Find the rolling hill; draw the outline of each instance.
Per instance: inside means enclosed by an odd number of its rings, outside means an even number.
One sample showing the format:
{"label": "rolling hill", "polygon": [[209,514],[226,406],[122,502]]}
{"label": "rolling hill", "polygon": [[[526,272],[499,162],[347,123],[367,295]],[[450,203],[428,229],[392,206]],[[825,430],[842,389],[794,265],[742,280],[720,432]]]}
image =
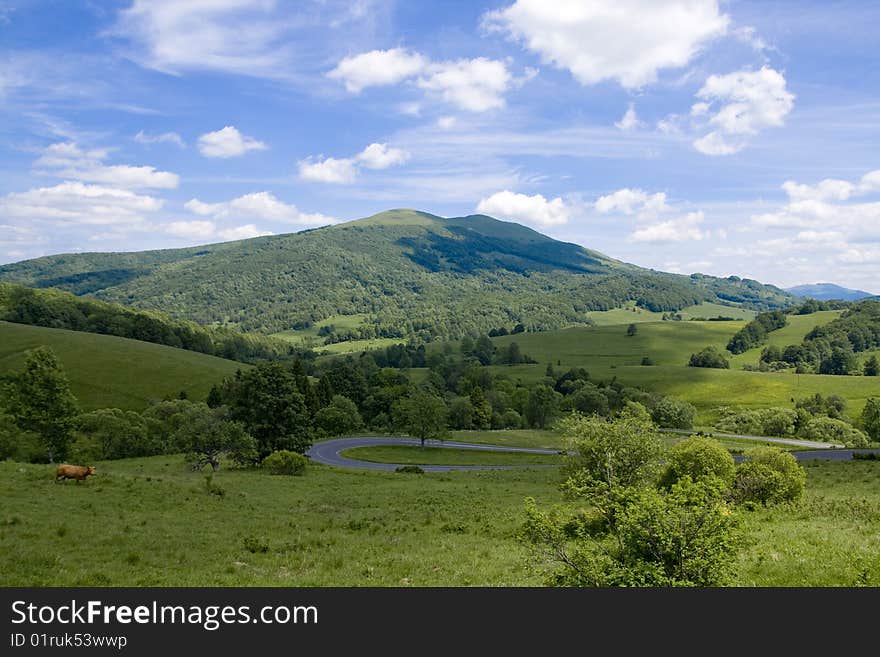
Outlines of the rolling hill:
{"label": "rolling hill", "polygon": [[108,407],[136,410],[145,409],[151,400],[160,400],[167,396],[175,397],[183,390],[193,400],[205,399],[212,385],[248,366],[237,362],[171,347],[112,336],[17,324],[0,321],[0,375],[20,370],[24,362],[24,352],[40,345],[49,346],[57,355],[65,369],[74,393],[85,410]]}
{"label": "rolling hill", "polygon": [[871,293],[859,290],[855,290],[843,287],[830,283],[819,283],[815,284],[800,285],[785,290],[791,294],[799,297],[812,298],[820,301],[825,300],[857,301],[863,299],[875,296]]}
{"label": "rolling hill", "polygon": [[[453,339],[466,333],[522,324],[527,330],[538,331],[589,323],[588,313],[620,307],[629,302],[652,312],[676,311],[705,301],[760,311],[792,304],[793,297],[778,288],[735,277],[723,279],[696,274],[687,277],[635,267],[574,244],[560,242],[521,225],[481,215],[446,218],[412,210],[393,210],[360,220],[301,232],[190,248],[130,253],[92,253],[49,256],[0,267],[0,280],[36,287],[52,287],[142,309],[161,310],[177,318],[205,324],[271,333],[308,331],[320,323],[315,339],[326,343],[385,338]],[[348,318],[361,315],[355,326]]]}

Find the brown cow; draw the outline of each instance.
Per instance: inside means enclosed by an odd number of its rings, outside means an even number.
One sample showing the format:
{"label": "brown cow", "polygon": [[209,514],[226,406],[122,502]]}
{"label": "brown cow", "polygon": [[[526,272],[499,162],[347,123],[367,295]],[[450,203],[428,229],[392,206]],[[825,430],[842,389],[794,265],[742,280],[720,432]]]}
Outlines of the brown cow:
{"label": "brown cow", "polygon": [[95,475],[95,466],[81,466],[65,464],[59,464],[56,469],[56,483],[60,480],[65,480],[69,478],[78,480],[77,482],[85,480],[90,475]]}

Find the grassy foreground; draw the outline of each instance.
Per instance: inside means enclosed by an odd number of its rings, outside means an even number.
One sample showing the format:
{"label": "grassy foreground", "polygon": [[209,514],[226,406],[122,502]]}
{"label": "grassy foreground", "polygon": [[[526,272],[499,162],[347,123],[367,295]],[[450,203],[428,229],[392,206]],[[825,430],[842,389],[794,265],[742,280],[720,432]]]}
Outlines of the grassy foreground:
{"label": "grassy foreground", "polygon": [[45,344],[57,354],[69,378],[72,390],[85,410],[107,407],[115,407],[130,410],[142,410],[153,400],[159,400],[167,396],[176,397],[180,391],[186,391],[190,399],[204,399],[213,384],[249,365],[181,349],[119,337],[17,324],[0,321],[0,374],[20,370],[23,365],[25,351]]}
{"label": "grassy foreground", "polygon": [[[523,498],[533,495],[543,507],[560,501],[556,468],[414,475],[347,471],[312,465],[303,477],[279,477],[252,471],[222,471],[212,479],[224,494],[208,493],[204,475],[187,471],[179,455],[98,463],[98,476],[84,484],[53,484],[50,466],[0,462],[0,585],[67,586],[119,585],[398,586],[540,585],[542,576],[526,566],[526,551],[515,536],[523,518]],[[809,462],[806,501],[795,506],[743,513],[752,541],[740,558],[736,583],[745,586],[880,586],[880,461],[854,462]]]}

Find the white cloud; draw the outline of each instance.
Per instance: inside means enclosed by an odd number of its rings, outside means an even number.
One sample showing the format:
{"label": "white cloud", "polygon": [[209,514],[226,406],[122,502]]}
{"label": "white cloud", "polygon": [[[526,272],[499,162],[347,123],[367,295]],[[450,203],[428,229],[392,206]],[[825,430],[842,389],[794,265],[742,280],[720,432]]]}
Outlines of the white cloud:
{"label": "white cloud", "polygon": [[307,181],[336,184],[347,184],[353,182],[357,176],[357,170],[355,162],[349,158],[340,159],[329,157],[322,160],[313,160],[309,158],[298,163],[300,178]]}
{"label": "white cloud", "polygon": [[209,239],[214,236],[216,228],[215,222],[207,221],[175,221],[165,225],[166,232],[176,237],[199,240],[205,239]]}
{"label": "white cloud", "polygon": [[530,196],[503,190],[481,200],[476,208],[477,212],[497,217],[535,225],[543,228],[567,224],[574,210],[564,202],[562,198],[558,197],[549,201],[541,194]]}
{"label": "white cloud", "polygon": [[376,170],[380,170],[401,165],[410,160],[410,154],[402,149],[390,147],[385,143],[371,143],[361,152],[351,158],[334,158],[330,157],[322,159],[308,158],[299,162],[299,177],[304,180],[335,184],[349,184],[355,181],[358,176],[360,167]]}
{"label": "white cloud", "polygon": [[84,150],[72,142],[53,144],[47,147],[33,165],[54,176],[130,189],[148,188],[161,189],[173,189],[177,187],[180,179],[178,175],[170,172],[160,171],[150,166],[106,165],[102,162],[110,155],[107,149]]}
{"label": "white cloud", "polygon": [[636,242],[649,242],[654,243],[687,241],[694,240],[699,241],[708,237],[708,233],[702,230],[700,226],[704,220],[704,213],[699,211],[689,213],[681,217],[672,219],[636,230],[630,236],[630,240]]}
{"label": "white cloud", "polygon": [[400,47],[388,50],[376,50],[345,58],[331,71],[327,74],[329,78],[343,81],[347,90],[352,93],[359,93],[367,87],[393,85],[419,74],[426,67],[428,60],[419,53],[412,53]]}
{"label": "white cloud", "polygon": [[143,144],[166,143],[170,143],[182,148],[186,148],[186,143],[178,133],[174,132],[167,132],[153,135],[147,134],[141,130],[133,137],[134,141]]}
{"label": "white cloud", "polygon": [[120,12],[117,23],[110,31],[111,35],[126,39],[133,45],[128,54],[143,66],[169,73],[177,73],[188,70],[211,70],[270,77],[282,77],[291,54],[283,39],[289,27],[289,23],[275,16],[275,0],[196,0],[184,2],[177,0],[135,0],[130,7]]}
{"label": "white cloud", "polygon": [[595,202],[594,207],[601,215],[616,212],[626,215],[636,214],[639,219],[651,219],[668,210],[669,207],[666,202],[666,194],[662,192],[650,194],[640,189],[623,188],[608,195],[602,196]]}
{"label": "white cloud", "polygon": [[757,71],[738,71],[731,74],[710,76],[696,95],[703,101],[692,106],[692,117],[708,116],[708,124],[713,130],[693,143],[697,150],[708,155],[729,155],[745,148],[747,137],[755,135],[766,128],[782,126],[787,116],[793,109],[795,96],[787,90],[784,75],[766,66]]}
{"label": "white cloud", "polygon": [[218,232],[218,234],[222,239],[231,241],[247,239],[274,234],[270,231],[260,230],[253,223],[241,226],[225,229]]}
{"label": "white cloud", "polygon": [[424,76],[417,81],[419,88],[438,93],[443,100],[464,110],[474,112],[483,112],[505,106],[504,94],[511,84],[512,78],[504,62],[482,58],[463,59],[452,62],[445,62],[431,65]]}
{"label": "white cloud", "polygon": [[701,48],[713,39],[726,34],[730,19],[720,11],[716,0],[561,0],[518,0],[506,8],[487,13],[482,22],[489,31],[502,31],[523,44],[527,49],[540,55],[543,61],[570,71],[581,84],[590,85],[606,80],[615,80],[627,88],[638,88],[656,81],[660,69],[684,67]]}
{"label": "white cloud", "polygon": [[410,154],[404,150],[390,147],[384,143],[372,143],[356,156],[357,161],[365,167],[371,169],[384,169],[402,164],[409,160]]}
{"label": "white cloud", "polygon": [[844,180],[832,179],[826,179],[814,186],[799,184],[793,181],[786,181],[782,187],[792,201],[813,200],[823,201],[834,200],[847,200],[856,190],[856,186]]}
{"label": "white cloud", "polygon": [[55,224],[100,225],[141,223],[148,214],[161,210],[163,201],[154,197],[136,194],[132,191],[68,181],[54,186],[32,189],[25,192],[14,192],[0,198],[0,214],[7,219],[17,219],[49,222]]}
{"label": "white cloud", "polygon": [[630,102],[627,109],[621,120],[615,123],[614,126],[623,131],[630,131],[642,126],[643,124],[638,118],[636,112],[634,103]]}
{"label": "white cloud", "polygon": [[[350,93],[359,93],[367,87],[396,85],[405,81],[413,81],[417,87],[447,103],[469,112],[482,112],[503,107],[505,103],[504,94],[512,87],[531,79],[537,72],[528,68],[521,79],[514,79],[503,61],[481,58],[434,62],[424,55],[401,48],[389,50],[374,50],[341,60],[337,66],[327,74],[330,78],[342,81]],[[399,106],[401,112],[417,115],[421,112],[421,103],[408,102]]]}
{"label": "white cloud", "polygon": [[239,156],[253,150],[265,150],[268,146],[254,138],[243,135],[233,126],[226,126],[220,130],[203,134],[198,139],[199,152],[205,157],[218,158],[227,158]]}
{"label": "white cloud", "polygon": [[303,213],[295,205],[282,202],[271,193],[263,191],[244,195],[226,202],[212,203],[206,203],[194,198],[187,202],[184,207],[195,214],[202,216],[211,217],[216,220],[233,219],[257,219],[274,222],[310,226],[324,225],[337,222],[335,218],[318,213]]}

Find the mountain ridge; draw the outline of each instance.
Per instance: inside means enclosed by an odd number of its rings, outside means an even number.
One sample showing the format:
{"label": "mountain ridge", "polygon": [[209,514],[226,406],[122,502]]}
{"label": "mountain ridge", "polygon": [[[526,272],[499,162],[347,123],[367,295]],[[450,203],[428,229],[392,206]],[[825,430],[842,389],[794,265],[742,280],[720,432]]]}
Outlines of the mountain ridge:
{"label": "mountain ridge", "polygon": [[354,221],[285,234],[183,248],[138,252],[61,254],[0,266],[0,280],[36,287],[55,287],[78,294],[144,309],[157,309],[181,319],[271,333],[302,327],[338,315],[364,315],[364,323],[342,339],[382,337],[430,339],[460,337],[466,333],[522,324],[531,331],[587,323],[586,312],[611,309],[632,301],[650,310],[673,311],[707,300],[762,310],[790,305],[794,298],[780,289],[747,279],[671,274],[637,267],[576,244],[558,241],[528,227],[482,215],[443,217],[410,209],[395,209]]}
{"label": "mountain ridge", "polygon": [[816,283],[814,284],[805,284],[784,289],[789,293],[800,297],[811,298],[822,301],[831,300],[854,301],[877,296],[869,292],[847,288],[831,283]]}

